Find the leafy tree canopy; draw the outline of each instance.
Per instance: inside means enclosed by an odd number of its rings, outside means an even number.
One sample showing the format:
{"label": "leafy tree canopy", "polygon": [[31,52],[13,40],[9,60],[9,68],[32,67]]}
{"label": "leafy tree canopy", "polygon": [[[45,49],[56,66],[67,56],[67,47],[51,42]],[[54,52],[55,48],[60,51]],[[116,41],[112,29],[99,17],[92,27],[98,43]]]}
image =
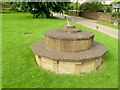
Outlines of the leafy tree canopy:
{"label": "leafy tree canopy", "polygon": [[25,9],[26,7],[28,10],[29,11],[34,15],[38,15],[36,18],[40,16],[42,13],[42,17],[44,14],[47,19],[50,15],[50,11],[57,12],[61,12],[69,10],[68,9],[68,7],[67,6],[71,3],[67,2],[27,2]]}
{"label": "leafy tree canopy", "polygon": [[70,2],[9,2],[5,3],[3,2],[4,5],[8,6],[8,4],[11,9],[12,10],[16,10],[24,12],[28,12],[28,11],[33,14],[33,17],[38,18],[39,17],[43,17],[47,18],[51,15],[50,14],[51,11],[56,12],[61,12],[62,13],[64,11],[68,11],[68,10],[70,7]]}
{"label": "leafy tree canopy", "polygon": [[100,2],[85,2],[87,3],[83,3],[80,8],[80,10],[84,10],[82,11],[86,10],[98,12],[103,12],[105,10],[105,6]]}

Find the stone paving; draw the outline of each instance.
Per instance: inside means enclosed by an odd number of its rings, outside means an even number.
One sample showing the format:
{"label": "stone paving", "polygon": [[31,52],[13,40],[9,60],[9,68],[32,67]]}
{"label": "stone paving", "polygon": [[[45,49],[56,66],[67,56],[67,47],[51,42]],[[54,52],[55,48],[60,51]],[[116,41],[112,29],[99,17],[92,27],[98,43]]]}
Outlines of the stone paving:
{"label": "stone paving", "polygon": [[53,15],[56,17],[63,19],[65,19],[65,15],[67,20],[71,20],[78,24],[80,24],[88,27],[95,30],[99,31],[108,35],[114,38],[118,39],[119,38],[118,35],[120,35],[120,30],[119,30],[105,26],[101,25],[96,23],[96,20],[93,20],[80,17],[74,16],[69,16],[64,14],[62,15],[54,13]]}

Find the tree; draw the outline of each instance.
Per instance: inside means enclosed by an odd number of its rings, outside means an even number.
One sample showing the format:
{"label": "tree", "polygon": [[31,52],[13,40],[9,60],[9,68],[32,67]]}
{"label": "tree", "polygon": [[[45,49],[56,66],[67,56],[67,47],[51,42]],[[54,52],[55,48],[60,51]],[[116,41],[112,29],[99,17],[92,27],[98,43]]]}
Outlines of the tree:
{"label": "tree", "polygon": [[112,5],[106,5],[106,12],[111,13],[112,11]]}
{"label": "tree", "polygon": [[28,4],[26,3],[28,2],[21,2],[19,3],[20,5],[20,10],[23,12],[27,12],[29,8]]}
{"label": "tree", "polygon": [[104,12],[105,8],[105,6],[100,2],[85,2],[87,3],[83,3],[80,8],[82,11],[87,10],[97,12]]}
{"label": "tree", "polygon": [[[50,11],[57,12],[61,12],[69,10],[68,9],[68,7],[67,7],[69,4],[69,2],[28,2],[24,5],[23,3],[22,7],[24,8],[21,9],[26,9],[33,14],[33,17],[36,18],[43,17],[48,18],[50,15]],[[26,7],[23,7],[24,6],[26,5]]]}

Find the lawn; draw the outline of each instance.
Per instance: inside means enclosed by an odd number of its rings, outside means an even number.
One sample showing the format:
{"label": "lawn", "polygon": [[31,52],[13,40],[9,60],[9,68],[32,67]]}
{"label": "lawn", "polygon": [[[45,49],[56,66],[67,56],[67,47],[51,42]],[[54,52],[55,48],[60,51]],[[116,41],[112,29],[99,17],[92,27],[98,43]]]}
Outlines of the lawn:
{"label": "lawn", "polygon": [[[12,14],[12,13],[9,14],[5,13],[7,14],[2,14],[2,63],[2,87],[5,88],[114,88],[118,87],[118,40],[111,37],[102,33],[98,32],[84,26],[79,25],[72,22],[77,27],[86,30],[93,31],[95,35],[95,40],[104,44],[109,50],[105,55],[104,58],[105,63],[104,67],[94,72],[82,75],[83,76],[77,75],[59,75],[46,70],[42,69],[36,64],[34,55],[30,47],[31,44],[41,39],[42,40],[44,36],[43,35],[44,32],[48,30],[56,29],[63,26],[66,22],[65,20],[57,19],[58,18],[40,19],[33,19],[30,13],[16,13]],[[24,34],[26,33],[31,33],[29,34]]]}
{"label": "lawn", "polygon": [[105,22],[101,21],[97,21],[96,23],[106,26],[111,27],[109,28],[120,29],[120,26],[116,26],[110,23]]}
{"label": "lawn", "polygon": [[2,76],[2,14],[0,14],[0,90],[2,87],[2,78],[1,80]]}

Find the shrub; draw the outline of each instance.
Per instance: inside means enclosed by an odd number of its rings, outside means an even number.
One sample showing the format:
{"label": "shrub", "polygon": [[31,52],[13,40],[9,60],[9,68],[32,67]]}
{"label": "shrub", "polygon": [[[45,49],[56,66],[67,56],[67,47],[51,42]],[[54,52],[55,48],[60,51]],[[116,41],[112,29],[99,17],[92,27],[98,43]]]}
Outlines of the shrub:
{"label": "shrub", "polygon": [[113,17],[117,17],[120,16],[120,12],[113,12],[112,15]]}
{"label": "shrub", "polygon": [[111,13],[112,11],[112,7],[113,6],[109,5],[107,6],[106,7],[106,12]]}

